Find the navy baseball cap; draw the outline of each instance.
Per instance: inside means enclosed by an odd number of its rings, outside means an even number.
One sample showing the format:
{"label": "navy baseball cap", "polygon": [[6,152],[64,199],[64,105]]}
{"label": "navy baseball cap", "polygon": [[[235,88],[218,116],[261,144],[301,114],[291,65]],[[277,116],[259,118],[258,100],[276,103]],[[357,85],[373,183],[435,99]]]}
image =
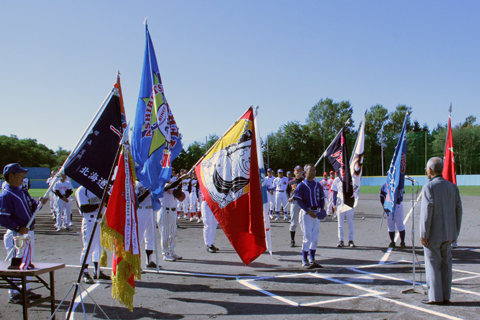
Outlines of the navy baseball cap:
{"label": "navy baseball cap", "polygon": [[3,174],[3,175],[16,173],[27,172],[28,170],[21,167],[19,163],[10,163],[12,164],[8,164],[4,167]]}
{"label": "navy baseball cap", "polygon": [[277,172],[277,173],[281,173],[279,172],[283,173],[283,170],[282,169],[278,169]]}
{"label": "navy baseball cap", "polygon": [[269,169],[268,167],[267,172],[273,172],[273,171],[270,167]]}
{"label": "navy baseball cap", "polygon": [[299,165],[297,165],[294,169],[295,171],[302,170],[304,169]]}
{"label": "navy baseball cap", "polygon": [[291,174],[291,172],[289,171],[287,171],[287,174]]}

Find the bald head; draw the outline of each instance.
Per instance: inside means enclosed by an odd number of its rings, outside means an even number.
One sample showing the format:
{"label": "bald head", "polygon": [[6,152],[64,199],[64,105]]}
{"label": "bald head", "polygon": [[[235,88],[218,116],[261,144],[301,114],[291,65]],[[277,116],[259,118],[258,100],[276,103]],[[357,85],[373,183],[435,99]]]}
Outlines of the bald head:
{"label": "bald head", "polygon": [[443,161],[441,158],[437,157],[433,157],[429,159],[427,163],[427,172],[430,168],[431,172],[431,175],[434,176],[442,175],[443,169]]}

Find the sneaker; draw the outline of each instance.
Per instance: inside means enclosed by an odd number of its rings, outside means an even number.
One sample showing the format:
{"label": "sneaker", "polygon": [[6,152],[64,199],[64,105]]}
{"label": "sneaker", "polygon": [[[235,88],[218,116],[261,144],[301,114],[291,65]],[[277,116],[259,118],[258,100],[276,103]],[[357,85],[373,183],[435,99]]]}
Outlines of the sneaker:
{"label": "sneaker", "polygon": [[389,248],[394,248],[396,245],[397,244],[393,241],[391,241],[389,245]]}
{"label": "sneaker", "polygon": [[207,247],[206,251],[209,253],[216,253],[217,251],[211,246],[209,247]]}
{"label": "sneaker", "polygon": [[62,230],[60,229],[62,228],[58,227],[56,228],[56,232],[58,232]]}
{"label": "sneaker", "polygon": [[401,248],[406,248],[406,246],[405,242],[401,242],[401,245],[400,243]]}
{"label": "sneaker", "polygon": [[453,242],[451,246],[453,250],[454,249],[458,248],[458,245],[456,241],[454,242]]}
{"label": "sneaker", "polygon": [[314,260],[310,262],[311,269],[312,268],[323,268],[323,266],[318,263],[318,262]]}
{"label": "sneaker", "polygon": [[176,259],[170,255],[169,254],[165,254],[163,257],[163,260],[172,262],[175,261],[176,261]]}
{"label": "sneaker", "polygon": [[290,242],[290,247],[294,247],[295,246],[295,242],[296,241],[292,240]]}
{"label": "sneaker", "polygon": [[[22,295],[19,293],[18,293],[14,295],[10,297],[9,296],[8,303],[15,304],[22,304]],[[29,302],[31,302],[27,300],[27,304]]]}
{"label": "sneaker", "polygon": [[278,221],[279,219],[279,217],[277,217],[273,220]]}
{"label": "sneaker", "polygon": [[311,269],[313,268],[309,261],[305,261],[302,263],[302,267],[305,269]]}
{"label": "sneaker", "polygon": [[92,278],[89,274],[90,273],[84,273],[82,277],[82,282],[86,284],[94,284],[94,280]]}
{"label": "sneaker", "polygon": [[339,241],[339,244],[338,242],[337,247],[344,247],[344,241]]}
{"label": "sneaker", "polygon": [[183,257],[178,255],[174,252],[172,252],[171,251],[170,256],[176,259],[176,260],[180,260],[184,258]]}
{"label": "sneaker", "polygon": [[351,242],[350,240],[348,244],[349,246],[350,247],[356,247],[352,239]]}
{"label": "sneaker", "polygon": [[73,222],[70,222],[69,225],[69,227],[73,227],[74,223],[73,225]]}
{"label": "sneaker", "polygon": [[194,218],[192,217],[188,220],[191,222],[195,221],[194,220]]}
{"label": "sneaker", "polygon": [[197,219],[197,223],[200,223],[201,222],[201,218],[197,218],[199,217],[195,218]]}
{"label": "sneaker", "polygon": [[72,231],[72,228],[69,226],[65,228],[65,230],[70,231]]}
{"label": "sneaker", "polygon": [[94,279],[109,280],[111,280],[110,276],[107,275],[100,270],[100,272],[98,276],[97,276],[96,272],[94,275]]}
{"label": "sneaker", "polygon": [[211,247],[217,251],[221,250],[220,249],[214,245],[212,243]]}
{"label": "sneaker", "polygon": [[[157,267],[156,263],[153,261],[152,261],[146,265],[146,268],[149,268],[156,269]],[[159,268],[161,268],[160,265]]]}

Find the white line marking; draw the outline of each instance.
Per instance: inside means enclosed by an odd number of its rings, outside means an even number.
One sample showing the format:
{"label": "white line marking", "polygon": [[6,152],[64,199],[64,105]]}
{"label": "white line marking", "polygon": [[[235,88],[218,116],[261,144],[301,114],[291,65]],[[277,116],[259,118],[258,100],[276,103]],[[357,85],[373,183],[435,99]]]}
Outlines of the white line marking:
{"label": "white line marking", "polygon": [[260,292],[266,295],[278,300],[286,303],[293,306],[297,306],[297,308],[300,304],[291,300],[278,296],[268,291],[264,290],[259,287],[252,284],[247,280],[239,280],[238,282],[249,288]]}
{"label": "white line marking", "polygon": [[452,280],[452,282],[456,282],[461,281],[468,280],[476,278],[479,278],[480,276],[480,275],[476,275],[478,276],[471,276],[467,277],[459,278]]}
{"label": "white line marking", "polygon": [[451,269],[454,271],[464,273],[476,275],[480,276],[480,273],[473,272],[469,271],[465,271],[456,269]]}
{"label": "white line marking", "polygon": [[[404,226],[406,224],[415,207],[419,200],[422,195],[422,193],[420,193],[415,202],[413,206],[405,218],[403,222],[404,222]],[[379,262],[379,264],[384,264],[387,260],[393,248],[389,248]],[[396,236],[394,239],[395,243],[398,240],[399,236],[399,232],[397,232]]]}
{"label": "white line marking", "polygon": [[376,296],[378,294],[373,293],[370,293],[366,294],[357,296],[342,298],[335,299],[317,302],[307,303],[300,303],[299,306],[309,306],[325,304],[337,302],[339,302],[351,300],[364,297]]}
{"label": "white line marking", "polygon": [[438,316],[443,317],[448,319],[457,320],[462,319],[460,318],[454,317],[449,315],[438,312],[433,311],[428,309],[426,309],[412,305],[405,303],[401,302],[397,300],[392,299],[380,296],[375,296],[376,298],[387,301],[391,302],[410,308],[428,313]]}

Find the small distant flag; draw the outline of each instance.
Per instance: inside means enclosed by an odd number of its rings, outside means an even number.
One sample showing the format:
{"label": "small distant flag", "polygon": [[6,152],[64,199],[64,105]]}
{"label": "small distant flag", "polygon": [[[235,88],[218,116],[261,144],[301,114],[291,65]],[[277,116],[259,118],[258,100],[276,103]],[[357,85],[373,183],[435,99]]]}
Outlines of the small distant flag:
{"label": "small distant flag", "polygon": [[354,202],[355,202],[352,183],[352,178],[349,165],[348,164],[348,156],[347,143],[345,137],[345,126],[340,131],[327,149],[326,152],[326,156],[330,162],[338,176],[342,182],[342,187],[343,195],[339,193],[339,201],[348,206],[352,208],[354,207]]}
{"label": "small distant flag", "polygon": [[257,147],[253,113],[253,109],[249,108],[246,112],[203,158],[195,168],[202,194],[233,247],[246,265],[253,261],[266,250],[266,241],[262,194],[260,182]]}
{"label": "small distant flag", "polygon": [[454,154],[453,147],[453,140],[451,124],[451,115],[449,115],[446,143],[445,149],[444,160],[443,177],[447,180],[455,184],[456,184],[456,174]]}

